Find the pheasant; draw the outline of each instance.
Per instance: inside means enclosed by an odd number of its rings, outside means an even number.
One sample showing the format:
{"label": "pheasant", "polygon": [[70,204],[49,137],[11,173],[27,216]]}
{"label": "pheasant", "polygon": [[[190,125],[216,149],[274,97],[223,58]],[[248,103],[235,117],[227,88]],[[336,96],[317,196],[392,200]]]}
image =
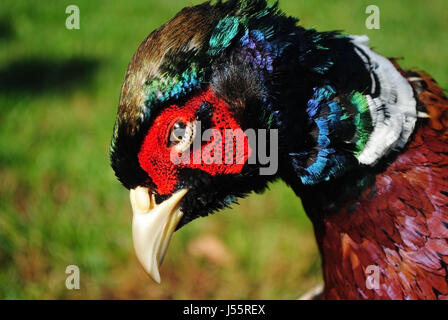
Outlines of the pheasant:
{"label": "pheasant", "polygon": [[[448,101],[442,90],[428,73],[401,69],[396,60],[383,57],[370,49],[367,37],[345,35],[339,32],[321,32],[298,25],[298,19],[286,16],[278,7],[278,3],[270,4],[265,0],[227,0],[185,8],[144,40],[130,62],[124,79],[110,150],[111,165],[119,181],[129,190],[133,213],[133,242],[138,259],[156,282],[160,282],[159,268],[174,232],[194,219],[216,212],[253,192],[263,192],[269,182],[283,179],[301,199],[307,215],[312,222],[322,259],[324,286],[323,299],[448,299]],[[275,143],[276,169],[272,174],[261,174],[266,164],[252,140],[258,138],[258,147]]]}

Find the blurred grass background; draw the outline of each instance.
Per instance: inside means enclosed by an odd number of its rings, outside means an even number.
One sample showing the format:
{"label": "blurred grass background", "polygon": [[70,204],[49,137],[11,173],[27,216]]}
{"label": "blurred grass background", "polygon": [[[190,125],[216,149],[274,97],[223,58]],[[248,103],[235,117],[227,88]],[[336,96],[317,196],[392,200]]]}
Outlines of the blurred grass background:
{"label": "blurred grass background", "polygon": [[[50,1],[1,0],[0,8],[0,299],[100,298],[199,299],[294,299],[321,281],[320,262],[311,227],[298,200],[283,183],[272,184],[271,191],[263,195],[253,195],[231,210],[192,223],[175,234],[162,269],[162,285],[156,285],[145,275],[134,256],[130,233],[131,212],[127,191],[117,182],[108,163],[108,150],[121,85],[127,65],[137,47],[146,36],[185,6],[202,2],[181,0],[111,1]],[[448,84],[448,13],[446,0],[344,1],[327,1],[282,0],[280,5],[288,14],[300,17],[302,25],[323,30],[339,29],[352,34],[367,34],[376,50],[387,56],[405,56],[402,65],[426,70],[446,88]],[[65,267],[72,264],[79,265],[81,272],[81,290],[70,291],[65,288]],[[381,30],[365,29],[365,7],[374,3],[381,9]],[[81,13],[81,30],[65,29],[65,8],[72,3],[78,5]]]}

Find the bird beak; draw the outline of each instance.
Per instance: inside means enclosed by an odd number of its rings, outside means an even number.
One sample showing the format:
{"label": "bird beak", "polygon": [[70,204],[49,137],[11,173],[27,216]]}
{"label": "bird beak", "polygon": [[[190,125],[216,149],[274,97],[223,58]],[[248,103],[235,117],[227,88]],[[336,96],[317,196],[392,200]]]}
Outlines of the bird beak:
{"label": "bird beak", "polygon": [[183,189],[175,193],[168,199],[157,205],[155,201],[154,194],[149,192],[148,188],[142,187],[138,187],[130,191],[130,198],[133,211],[133,216],[132,229],[134,248],[138,259],[148,274],[152,277],[154,281],[160,284],[161,280],[159,270],[172,236],[177,226],[183,215],[179,207],[180,202],[189,189]]}

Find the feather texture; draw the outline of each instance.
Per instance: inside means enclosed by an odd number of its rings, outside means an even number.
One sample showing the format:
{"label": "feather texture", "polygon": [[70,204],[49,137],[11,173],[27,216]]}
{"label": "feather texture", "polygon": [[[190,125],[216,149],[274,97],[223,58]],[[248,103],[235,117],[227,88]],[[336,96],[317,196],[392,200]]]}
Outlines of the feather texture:
{"label": "feather texture", "polygon": [[[396,63],[372,51],[367,36],[345,36],[337,32],[320,32],[297,25],[298,20],[281,13],[277,3],[269,5],[266,0],[229,0],[187,8],[150,35],[140,46],[130,63],[121,92],[120,102],[111,145],[111,162],[116,175],[127,188],[146,186],[156,193],[156,201],[161,202],[178,189],[187,188],[189,192],[180,205],[184,215],[179,227],[200,216],[205,216],[254,191],[261,192],[270,181],[280,178],[287,182],[301,198],[308,215],[313,222],[323,261],[326,299],[359,299],[448,299],[448,102],[441,88],[424,72],[404,72]],[[226,169],[222,167],[175,165],[168,158],[172,146],[164,139],[169,135],[171,122],[188,111],[188,122],[204,117],[222,131],[227,128],[278,129],[279,171],[271,176],[258,175],[259,164],[242,163]],[[372,266],[379,269],[379,287],[372,290],[366,284],[366,272]],[[215,145],[222,145],[223,141],[216,138]]]}
{"label": "feather texture", "polygon": [[[425,108],[431,117],[417,123],[417,130],[413,139],[404,152],[388,159],[392,163],[385,168],[358,171],[335,183],[336,185],[350,184],[358,187],[337,189],[331,184],[318,190],[309,190],[302,194],[305,208],[314,222],[320,249],[323,257],[325,288],[324,297],[330,299],[448,299],[448,169],[448,149],[447,128],[448,101],[442,91],[428,75],[419,72],[418,78],[422,81],[413,83],[421,108]],[[366,280],[369,274],[367,270],[370,265],[379,269],[379,287],[372,289],[367,288]],[[317,192],[323,196],[320,201],[316,196]]]}
{"label": "feather texture", "polygon": [[365,147],[357,157],[360,163],[370,165],[374,164],[382,157],[388,154],[394,147],[403,149],[414,129],[417,116],[416,111],[416,103],[413,91],[411,86],[390,61],[374,52],[367,47],[368,38],[364,37],[360,40],[356,37],[352,37],[355,46],[355,50],[363,60],[367,69],[372,73],[372,82],[371,91],[368,96],[370,111],[373,122],[373,131],[370,136]]}

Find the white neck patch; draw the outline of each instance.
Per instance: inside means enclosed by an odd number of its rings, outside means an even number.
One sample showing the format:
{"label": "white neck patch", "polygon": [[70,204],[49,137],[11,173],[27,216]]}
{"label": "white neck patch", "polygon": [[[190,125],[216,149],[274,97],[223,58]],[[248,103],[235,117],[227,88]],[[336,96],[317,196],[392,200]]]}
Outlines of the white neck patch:
{"label": "white neck patch", "polygon": [[[381,158],[394,149],[401,149],[406,145],[411,135],[414,130],[417,117],[416,101],[412,87],[409,83],[394,66],[388,59],[375,53],[368,47],[369,39],[367,36],[351,36],[352,42],[355,46],[355,51],[364,62],[368,71],[370,69],[372,80],[372,90],[366,97],[370,111],[374,129],[370,136],[364,149],[357,158],[361,164],[369,165],[373,165]],[[378,89],[375,85],[379,82],[379,95],[372,97]]]}

